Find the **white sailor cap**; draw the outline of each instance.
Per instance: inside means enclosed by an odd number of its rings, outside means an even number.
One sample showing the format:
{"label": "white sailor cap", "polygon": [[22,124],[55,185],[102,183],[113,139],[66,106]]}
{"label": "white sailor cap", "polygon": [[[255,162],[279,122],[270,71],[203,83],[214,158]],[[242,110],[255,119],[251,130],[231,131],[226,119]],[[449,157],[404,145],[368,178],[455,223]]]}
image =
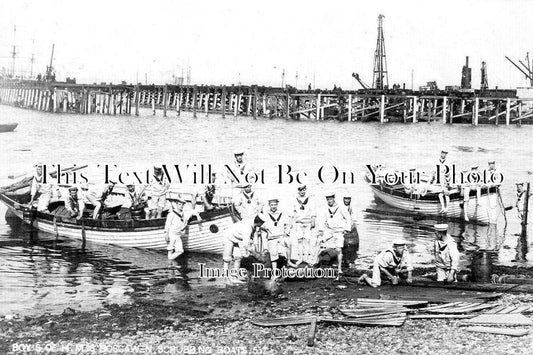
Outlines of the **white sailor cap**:
{"label": "white sailor cap", "polygon": [[154,165],[153,168],[154,171],[161,171],[163,170],[162,166],[158,165]]}
{"label": "white sailor cap", "polygon": [[270,195],[267,201],[268,203],[269,201],[269,203],[274,201],[279,202],[279,198],[275,195]]}
{"label": "white sailor cap", "polygon": [[299,184],[297,187],[298,190],[301,190],[306,189],[306,185],[304,184]]}
{"label": "white sailor cap", "polygon": [[79,185],[80,187],[80,189],[84,190],[88,190],[89,188],[88,183],[83,183]]}
{"label": "white sailor cap", "polygon": [[514,183],[518,186],[522,186],[525,184],[523,182]]}
{"label": "white sailor cap", "polygon": [[236,155],[242,155],[244,154],[244,150],[240,149],[235,149],[237,150],[234,150],[233,154]]}
{"label": "white sailor cap", "polygon": [[331,190],[327,191],[326,191],[324,195],[325,195],[326,198],[333,197],[335,197],[335,192]]}
{"label": "white sailor cap", "polygon": [[479,168],[479,165],[472,165],[471,168],[473,170],[475,170]]}
{"label": "white sailor cap", "polygon": [[407,243],[408,242],[403,239],[400,238],[394,239],[392,243],[394,245],[406,245]]}
{"label": "white sailor cap", "polygon": [[180,194],[173,192],[169,192],[167,195],[167,200],[172,201],[184,203],[186,203],[186,200],[180,196]]}
{"label": "white sailor cap", "polygon": [[441,154],[448,154],[448,151],[443,150],[442,149]]}
{"label": "white sailor cap", "polygon": [[343,198],[350,198],[350,199],[352,198],[352,194],[351,193],[346,191],[347,192],[345,192],[342,194]]}
{"label": "white sailor cap", "polygon": [[493,159],[492,159],[488,161],[488,164],[495,164],[495,160]]}
{"label": "white sailor cap", "polygon": [[244,183],[237,185],[238,188],[242,188],[243,189],[248,187],[252,187],[252,184],[250,183]]}
{"label": "white sailor cap", "polygon": [[434,227],[436,231],[447,231],[448,229],[448,224],[435,224]]}

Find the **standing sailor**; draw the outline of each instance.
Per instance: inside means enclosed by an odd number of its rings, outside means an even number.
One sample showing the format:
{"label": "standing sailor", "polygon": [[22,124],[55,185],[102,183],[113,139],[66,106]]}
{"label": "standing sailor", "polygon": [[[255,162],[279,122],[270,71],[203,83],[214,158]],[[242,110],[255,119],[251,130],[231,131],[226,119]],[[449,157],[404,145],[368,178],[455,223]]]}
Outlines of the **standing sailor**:
{"label": "standing sailor", "polygon": [[194,209],[184,211],[185,200],[178,196],[169,196],[168,200],[170,201],[171,207],[167,215],[164,229],[165,233],[165,239],[167,243],[168,260],[173,261],[184,252],[182,239],[188,224],[193,215],[201,222],[201,218],[197,211],[193,210]]}
{"label": "standing sailor", "polygon": [[245,162],[243,158],[244,156],[244,152],[242,149],[234,150],[234,154],[235,160],[233,166],[228,173],[231,182],[236,183],[245,183],[246,177],[248,173],[252,170],[249,164]]}
{"label": "standing sailor", "polygon": [[441,191],[439,194],[439,198],[441,205],[441,213],[446,213],[448,209],[450,201],[449,193],[450,187],[450,173],[449,168],[446,163],[447,153],[449,152],[442,150],[439,159],[438,163],[436,165],[436,169],[434,177],[434,182],[438,181],[440,183]]}
{"label": "standing sailor", "polygon": [[434,243],[434,250],[437,281],[455,282],[457,278],[457,272],[459,264],[459,254],[456,243],[453,239],[447,232],[448,228],[448,224],[437,224],[434,226],[435,230],[436,239]]}
{"label": "standing sailor", "polygon": [[261,212],[263,205],[259,199],[254,191],[252,191],[252,185],[248,183],[245,184],[240,187],[244,190],[237,196],[234,204],[242,219],[252,219]]}
{"label": "standing sailor", "polygon": [[53,196],[53,190],[55,189],[57,194],[57,198],[62,198],[58,187],[54,184],[54,180],[51,175],[44,171],[43,164],[37,164],[36,167],[36,171],[32,179],[30,192],[31,198],[29,204],[31,207],[37,198],[37,210],[42,212],[47,210]]}
{"label": "standing sailor", "polygon": [[325,195],[327,202],[326,206],[323,207],[320,216],[318,226],[318,233],[317,235],[322,248],[327,248],[335,249],[337,253],[338,270],[339,274],[342,274],[342,249],[344,245],[344,233],[350,230],[350,216],[348,216],[346,211],[335,202],[335,193],[331,192]]}
{"label": "standing sailor", "polygon": [[406,241],[397,238],[393,243],[392,247],[382,251],[375,257],[373,262],[372,279],[365,272],[359,279],[359,283],[366,283],[373,287],[379,287],[382,283],[382,276],[390,280],[393,285],[397,285],[400,278],[406,279],[407,284],[411,284],[413,267],[409,252],[406,248]]}
{"label": "standing sailor", "polygon": [[153,176],[150,183],[151,195],[148,206],[149,208],[149,219],[161,218],[162,212],[165,207],[166,203],[166,195],[168,191],[170,185],[167,180],[162,167],[158,166],[154,166]]}
{"label": "standing sailor", "polygon": [[[243,280],[231,278],[230,279],[229,264],[234,259],[234,266],[233,268],[234,272],[239,271],[242,258],[248,256],[251,243],[259,229],[264,223],[266,219],[263,215],[257,215],[251,219],[242,220],[230,226],[224,235],[223,267],[224,275],[228,277],[230,281],[238,282]],[[236,246],[239,251],[234,255],[233,251]]]}
{"label": "standing sailor", "polygon": [[291,211],[293,222],[293,227],[291,235],[291,256],[296,250],[298,259],[295,265],[297,266],[303,261],[311,265],[316,264],[318,255],[317,246],[317,240],[316,236],[313,232],[316,222],[316,210],[313,199],[308,195],[306,193],[306,185],[299,185],[297,189],[299,191],[293,201]]}
{"label": "standing sailor", "polygon": [[263,227],[264,232],[262,236],[266,241],[266,245],[270,255],[273,270],[277,268],[277,262],[279,258],[279,254],[285,249],[289,249],[286,256],[290,263],[290,245],[288,241],[288,237],[291,228],[290,224],[290,220],[286,214],[278,210],[279,199],[276,197],[271,197],[268,201],[269,209],[264,213],[265,221]]}

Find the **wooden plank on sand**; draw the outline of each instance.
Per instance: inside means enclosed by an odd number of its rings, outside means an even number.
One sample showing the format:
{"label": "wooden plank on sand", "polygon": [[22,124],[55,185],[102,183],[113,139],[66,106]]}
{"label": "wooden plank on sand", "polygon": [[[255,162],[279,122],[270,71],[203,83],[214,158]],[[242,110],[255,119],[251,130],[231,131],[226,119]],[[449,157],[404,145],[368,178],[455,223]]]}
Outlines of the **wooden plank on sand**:
{"label": "wooden plank on sand", "polygon": [[261,319],[252,321],[252,324],[259,326],[265,327],[284,326],[297,325],[310,324],[315,316],[292,316],[290,317],[286,317],[270,319]]}
{"label": "wooden plank on sand", "polygon": [[469,327],[465,329],[468,331],[473,332],[477,332],[495,334],[513,336],[517,337],[524,336],[530,333],[528,329],[515,329],[501,328],[489,327],[477,326],[475,327]]}
{"label": "wooden plank on sand", "polygon": [[514,326],[529,325],[533,325],[533,321],[527,317],[521,314],[482,314],[470,319],[464,321],[464,325],[479,324],[502,325]]}
{"label": "wooden plank on sand", "polygon": [[313,317],[311,321],[311,323],[308,336],[308,340],[307,345],[310,346],[314,346],[314,343],[317,325],[317,317]]}

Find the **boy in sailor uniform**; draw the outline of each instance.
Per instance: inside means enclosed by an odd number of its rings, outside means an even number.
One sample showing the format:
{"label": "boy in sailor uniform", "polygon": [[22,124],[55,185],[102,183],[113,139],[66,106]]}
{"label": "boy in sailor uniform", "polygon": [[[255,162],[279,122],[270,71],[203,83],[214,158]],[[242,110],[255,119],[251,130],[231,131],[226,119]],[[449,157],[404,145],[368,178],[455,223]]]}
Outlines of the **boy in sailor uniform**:
{"label": "boy in sailor uniform", "polygon": [[292,252],[296,251],[297,261],[294,265],[289,258],[289,265],[296,267],[303,261],[311,265],[316,264],[318,255],[317,250],[317,239],[314,230],[316,223],[316,210],[313,199],[307,194],[306,185],[299,185],[297,195],[294,197],[291,209],[292,224],[291,237],[291,256],[294,256]]}
{"label": "boy in sailor uniform", "polygon": [[55,180],[48,173],[43,172],[43,165],[39,163],[36,167],[36,171],[32,179],[31,184],[31,188],[30,192],[31,198],[29,205],[33,205],[33,203],[37,198],[37,210],[41,212],[47,211],[50,203],[53,196],[53,190],[55,190],[57,195],[58,200],[61,196],[59,189],[55,184]]}
{"label": "boy in sailor uniform", "polygon": [[167,243],[168,258],[171,262],[174,260],[184,252],[182,238],[184,235],[189,221],[193,215],[197,217],[198,221],[201,221],[201,218],[197,211],[193,210],[184,210],[184,205],[187,202],[178,196],[172,196],[172,195],[167,198],[170,201],[171,207],[166,218],[164,232],[165,230],[165,239]]}
{"label": "boy in sailor uniform", "polygon": [[457,280],[456,276],[459,264],[459,254],[456,243],[453,239],[447,232],[448,228],[448,224],[437,224],[433,227],[435,228],[436,239],[434,244],[435,262],[437,281],[455,282]]}
{"label": "boy in sailor uniform", "polygon": [[162,167],[158,166],[154,166],[154,170],[153,175],[150,182],[150,186],[151,194],[148,207],[149,209],[149,213],[148,218],[150,219],[161,218],[162,212],[166,205],[166,195],[170,186],[164,173]]}
{"label": "boy in sailor uniform", "polygon": [[265,218],[265,222],[263,226],[263,239],[266,239],[266,245],[270,255],[273,269],[277,269],[277,262],[279,258],[279,254],[283,251],[284,248],[290,248],[290,244],[288,242],[288,237],[291,227],[291,221],[286,212],[283,212],[278,209],[279,199],[276,197],[271,197],[268,201],[269,209],[263,214]]}
{"label": "boy in sailor uniform", "polygon": [[234,204],[242,219],[252,219],[261,212],[263,205],[261,201],[254,190],[253,192],[251,184],[246,184],[242,186],[242,191],[237,197]]}
{"label": "boy in sailor uniform", "polygon": [[345,209],[341,208],[335,201],[335,193],[331,192],[326,194],[327,205],[322,208],[320,215],[318,226],[318,231],[317,235],[321,248],[328,249],[328,248],[335,249],[337,253],[338,270],[339,274],[342,274],[342,249],[344,245],[344,233],[350,231],[351,227],[350,217],[347,213]]}
{"label": "boy in sailor uniform", "polygon": [[406,242],[400,239],[395,239],[393,243],[392,247],[382,251],[375,257],[373,263],[372,278],[369,278],[367,274],[363,274],[359,279],[359,283],[366,283],[373,287],[379,287],[382,283],[382,276],[391,281],[392,285],[397,285],[400,278],[406,279],[407,284],[411,284],[413,267],[409,253],[406,249]]}

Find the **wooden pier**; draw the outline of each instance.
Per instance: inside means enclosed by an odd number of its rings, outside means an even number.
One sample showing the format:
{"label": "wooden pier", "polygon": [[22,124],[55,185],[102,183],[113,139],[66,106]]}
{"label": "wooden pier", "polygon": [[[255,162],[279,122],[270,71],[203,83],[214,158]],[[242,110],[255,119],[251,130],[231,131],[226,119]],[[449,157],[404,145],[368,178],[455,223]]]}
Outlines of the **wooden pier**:
{"label": "wooden pier", "polygon": [[533,100],[517,98],[515,90],[453,91],[418,92],[407,90],[297,90],[293,88],[279,88],[260,86],[156,85],[115,85],[97,84],[87,85],[56,82],[50,83],[31,81],[0,81],[0,103],[23,108],[55,113],[99,114],[112,115],[139,115],[140,108],[151,109],[154,115],[161,109],[164,117],[180,115],[182,111],[192,112],[194,118],[202,115],[241,116],[276,118],[303,120],[322,120],[400,122],[410,123],[427,122],[509,125],[514,124],[533,123]]}

